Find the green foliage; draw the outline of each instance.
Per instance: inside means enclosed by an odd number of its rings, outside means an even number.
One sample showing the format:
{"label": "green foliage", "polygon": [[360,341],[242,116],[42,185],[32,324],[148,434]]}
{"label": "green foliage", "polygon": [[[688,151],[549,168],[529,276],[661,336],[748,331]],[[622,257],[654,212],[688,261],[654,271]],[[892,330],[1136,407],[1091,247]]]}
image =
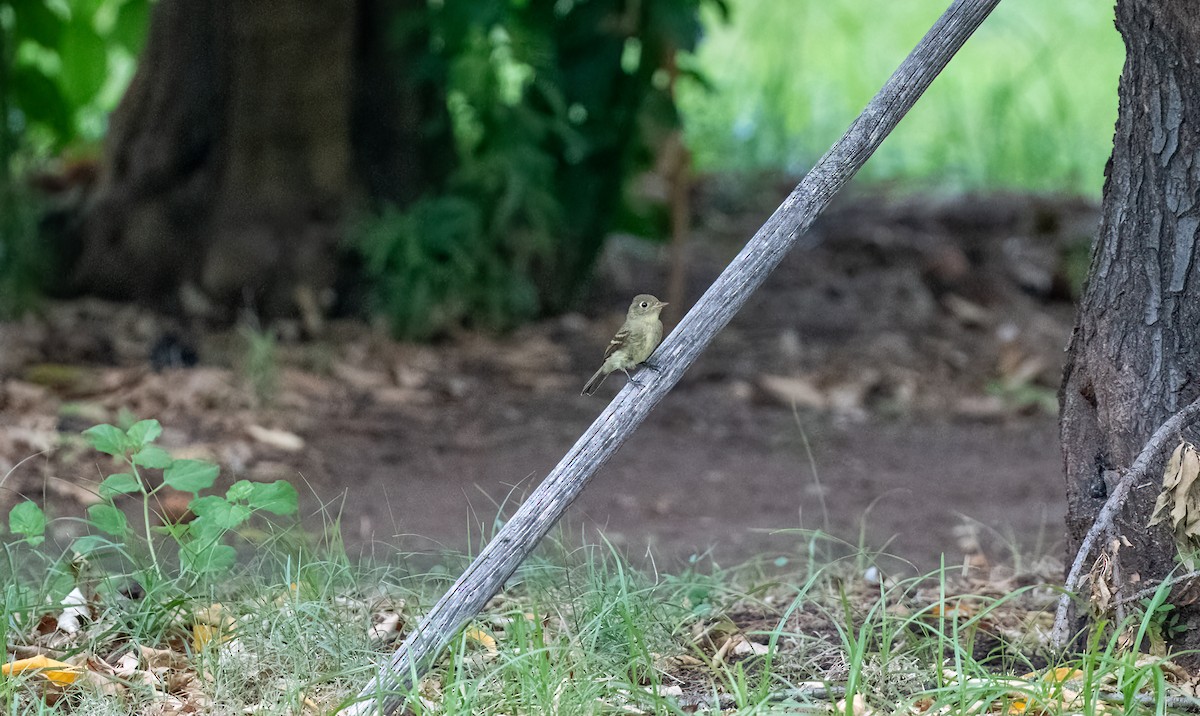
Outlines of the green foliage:
{"label": "green foliage", "polygon": [[17,187],[0,165],[0,320],[22,314],[35,305],[43,279],[49,272],[49,255],[38,234],[38,205],[28,193]]}
{"label": "green foliage", "polygon": [[[271,484],[239,480],[223,494],[201,494],[211,489],[220,473],[217,465],[201,460],[172,458],[167,451],[154,444],[163,430],[156,420],[141,420],[124,430],[104,423],[85,430],[83,436],[93,448],[122,462],[129,470],[108,475],[99,485],[98,494],[102,501],[87,508],[86,524],[103,535],[91,534],[74,539],[69,552],[85,556],[105,550],[134,560],[135,546],[141,544],[150,558],[147,564],[138,562],[133,565],[138,572],[161,581],[167,577],[170,567],[159,555],[157,543],[164,533],[177,548],[181,573],[192,578],[221,575],[235,564],[236,550],[225,542],[228,534],[240,527],[256,513],[265,512],[277,515],[295,515],[299,507],[294,487],[282,479]],[[154,527],[151,522],[151,507],[164,487],[194,494],[188,506],[194,517],[189,523]],[[42,543],[47,522],[43,511],[30,500],[17,504],[9,513],[9,530],[31,546]],[[114,501],[123,495],[134,495],[140,500],[142,523],[137,529],[130,524],[125,512]],[[162,470],[162,481],[153,486],[142,470]]]}
{"label": "green foliage", "polygon": [[409,207],[380,207],[356,230],[354,244],[363,257],[377,309],[387,317],[398,336],[425,339],[454,325],[471,324],[502,329],[546,309],[562,309],[577,295],[599,252],[605,235],[615,227],[626,180],[651,165],[656,143],[680,124],[670,93],[667,69],[678,54],[693,51],[700,35],[699,10],[704,4],[724,8],[722,0],[664,0],[632,6],[621,0],[574,2],[482,0],[469,3],[431,3],[420,18],[402,14],[396,25],[409,31],[416,26],[429,36],[428,51],[414,66],[443,93],[446,122],[430,127],[430,134],[448,133],[456,152],[447,179]]}
{"label": "green foliage", "polygon": [[148,22],[149,0],[89,0],[85,2],[66,2],[51,0],[0,0],[0,48],[8,74],[8,82],[0,84],[7,110],[1,117],[4,131],[42,151],[57,151],[77,139],[93,142],[102,135],[107,111],[113,107],[133,73],[133,58],[141,48]]}
{"label": "green foliage", "polygon": [[249,383],[257,399],[262,403],[270,403],[274,398],[278,389],[278,374],[277,335],[274,329],[263,329],[255,317],[246,317],[237,328],[243,343],[244,350],[240,367],[245,378]]}
{"label": "green foliage", "polygon": [[44,278],[50,273],[48,252],[38,235],[39,207],[16,178],[52,153],[59,152],[75,144],[96,142],[105,130],[107,113],[116,103],[133,73],[133,60],[145,34],[150,0],[0,0],[0,319],[29,310]]}

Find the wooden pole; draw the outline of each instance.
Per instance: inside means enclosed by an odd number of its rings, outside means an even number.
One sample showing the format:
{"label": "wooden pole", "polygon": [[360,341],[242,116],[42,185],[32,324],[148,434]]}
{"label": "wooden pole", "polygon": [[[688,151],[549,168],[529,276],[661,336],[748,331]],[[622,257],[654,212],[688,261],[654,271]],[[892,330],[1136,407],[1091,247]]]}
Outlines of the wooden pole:
{"label": "wooden pole", "polygon": [[402,643],[390,660],[341,713],[362,716],[379,713],[392,714],[403,705],[413,685],[461,627],[483,608],[560,518],[596,470],[612,456],[767,277],[836,194],[852,178],[1000,0],[955,0],[841,137],[802,180],[651,357],[660,372],[641,371],[641,387],[627,384],[506,524]]}

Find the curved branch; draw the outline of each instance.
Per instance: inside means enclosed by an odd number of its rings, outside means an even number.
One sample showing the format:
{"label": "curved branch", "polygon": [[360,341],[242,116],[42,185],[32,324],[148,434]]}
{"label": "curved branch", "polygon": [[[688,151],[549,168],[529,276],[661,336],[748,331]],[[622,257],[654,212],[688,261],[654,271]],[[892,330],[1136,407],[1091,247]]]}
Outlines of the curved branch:
{"label": "curved branch", "polygon": [[1051,633],[1051,644],[1058,649],[1065,648],[1071,636],[1069,632],[1074,594],[1078,590],[1088,558],[1094,552],[1101,535],[1112,526],[1117,511],[1124,503],[1132,487],[1146,477],[1150,469],[1165,451],[1171,438],[1177,435],[1200,414],[1200,397],[1172,416],[1158,428],[1143,448],[1131,467],[1125,472],[1101,509],[1081,544],[1070,569],[1056,611],[1055,621]]}

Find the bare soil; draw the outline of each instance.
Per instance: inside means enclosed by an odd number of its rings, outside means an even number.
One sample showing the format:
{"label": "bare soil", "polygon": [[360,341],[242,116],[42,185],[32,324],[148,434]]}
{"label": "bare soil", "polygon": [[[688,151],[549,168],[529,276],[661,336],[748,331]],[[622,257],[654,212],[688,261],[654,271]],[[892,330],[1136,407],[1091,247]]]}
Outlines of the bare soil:
{"label": "bare soil", "polygon": [[[721,562],[806,550],[811,529],[897,556],[922,570],[981,551],[996,558],[1057,555],[1065,503],[1053,403],[1072,319],[1072,278],[1098,219],[1094,205],[1071,199],[1018,195],[892,198],[877,195],[847,198],[822,219],[805,248],[794,252],[614,459],[602,469],[573,508],[560,538],[571,544],[603,536],[636,559],[651,553],[661,565],[708,554]],[[40,315],[0,326],[0,477],[0,511],[29,496],[61,516],[81,514],[108,467],[71,437],[94,422],[119,420],[121,410],[164,423],[163,444],[178,455],[204,455],[222,463],[224,479],[292,479],[302,491],[306,524],[315,530],[335,516],[349,545],[368,554],[473,549],[559,459],[624,380],[612,377],[592,399],[578,394],[620,321],[629,295],[664,292],[667,252],[620,237],[611,243],[584,313],[548,319],[502,337],[465,332],[425,346],[396,343],[360,323],[334,322],[318,340],[292,340],[286,325],[276,348],[277,388],[267,401],[256,395],[239,333],[204,331],[144,309],[88,300],[49,305]],[[689,305],[758,226],[787,187],[725,179],[708,181],[699,189],[696,238],[689,247]],[[172,355],[197,350],[199,365],[160,369],[164,345]],[[80,528],[77,521],[59,521],[54,537],[65,540]]]}

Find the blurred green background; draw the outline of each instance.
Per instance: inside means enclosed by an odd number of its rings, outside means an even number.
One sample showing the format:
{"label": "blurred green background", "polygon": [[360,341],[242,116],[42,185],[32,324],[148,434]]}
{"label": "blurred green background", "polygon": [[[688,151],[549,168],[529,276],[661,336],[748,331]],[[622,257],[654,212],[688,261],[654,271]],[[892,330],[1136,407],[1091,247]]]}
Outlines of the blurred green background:
{"label": "blurred green background", "polygon": [[[950,190],[1012,188],[1100,195],[1103,169],[1110,153],[1123,48],[1113,23],[1112,3],[1004,0],[865,167],[860,179]],[[833,143],[948,4],[944,0],[779,2],[775,0],[736,0],[727,26],[708,14],[707,35],[698,52],[697,64],[712,83],[712,92],[688,84],[679,96],[688,139],[699,166],[708,171],[773,169],[802,173]]]}
{"label": "blurred green background", "polygon": [[[834,142],[946,6],[945,0],[727,0],[666,0],[630,7],[620,0],[460,0],[455,4],[417,2],[387,17],[387,38],[432,37],[402,65],[382,69],[435,85],[442,100],[423,124],[430,146],[452,147],[416,202],[372,195],[344,213],[345,239],[367,293],[362,310],[384,315],[398,336],[425,339],[459,325],[503,328],[577,304],[606,236],[616,229],[661,242],[667,233],[667,211],[630,201],[630,185],[655,166],[672,131],[681,129],[696,172],[801,174]],[[909,192],[947,192],[1013,189],[1099,197],[1116,114],[1116,87],[1123,55],[1110,4],[1005,0],[862,171],[859,184]],[[147,0],[0,0],[0,310],[10,315],[29,307],[65,271],[46,238],[46,198],[31,186],[98,173],[109,119],[134,74],[155,6]],[[642,14],[626,30],[631,7]],[[61,219],[85,225],[88,217]]]}

